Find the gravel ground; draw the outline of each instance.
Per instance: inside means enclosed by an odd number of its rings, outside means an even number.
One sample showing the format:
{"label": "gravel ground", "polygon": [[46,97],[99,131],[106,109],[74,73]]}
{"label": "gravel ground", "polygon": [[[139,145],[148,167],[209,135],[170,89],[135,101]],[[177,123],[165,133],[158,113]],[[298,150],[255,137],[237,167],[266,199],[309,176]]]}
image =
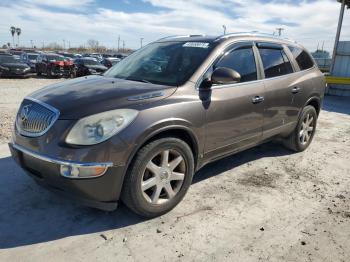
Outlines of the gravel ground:
{"label": "gravel ground", "polygon": [[0,120],[0,143],[8,141],[10,139],[11,129],[20,103],[24,97],[32,92],[41,88],[47,85],[59,82],[65,79],[57,79],[35,78],[28,78],[26,79],[0,79],[0,113],[1,111]]}
{"label": "gravel ground", "polygon": [[[0,261],[207,261],[327,261],[331,262],[350,261],[350,100],[327,96],[324,108],[319,117],[318,130],[309,149],[301,153],[291,153],[277,144],[269,143],[243,152],[208,165],[197,174],[185,199],[171,212],[161,217],[149,220],[141,220],[122,206],[115,212],[107,213],[76,205],[39,187],[17,167],[10,157],[6,144],[0,144],[0,165],[2,178],[0,194]],[[23,96],[41,86],[60,80],[28,79],[24,80],[0,80],[0,95],[7,98],[0,103],[1,124],[5,116],[11,119]],[[3,142],[8,141],[8,132],[1,129]]]}

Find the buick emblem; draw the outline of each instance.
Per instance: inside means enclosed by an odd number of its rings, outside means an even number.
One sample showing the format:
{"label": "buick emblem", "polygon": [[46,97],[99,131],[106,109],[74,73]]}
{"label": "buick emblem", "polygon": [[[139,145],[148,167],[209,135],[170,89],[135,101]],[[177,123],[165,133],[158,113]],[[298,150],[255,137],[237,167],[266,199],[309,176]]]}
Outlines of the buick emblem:
{"label": "buick emblem", "polygon": [[28,120],[28,118],[31,106],[33,105],[29,104],[24,106],[23,106],[20,113],[20,117],[22,121],[23,122],[27,120]]}

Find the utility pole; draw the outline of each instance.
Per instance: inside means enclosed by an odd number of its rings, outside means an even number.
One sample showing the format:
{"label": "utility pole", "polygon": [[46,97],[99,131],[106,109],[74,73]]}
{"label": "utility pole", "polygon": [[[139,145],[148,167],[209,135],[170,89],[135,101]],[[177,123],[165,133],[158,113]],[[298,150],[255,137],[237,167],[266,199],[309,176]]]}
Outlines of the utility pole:
{"label": "utility pole", "polygon": [[140,38],[140,45],[142,49],[143,43],[143,39],[145,38]]}
{"label": "utility pole", "polygon": [[34,47],[33,44],[33,40],[30,40],[31,44],[32,49]]}
{"label": "utility pole", "polygon": [[276,28],[277,32],[278,32],[278,36],[281,36],[282,32],[284,29],[285,28],[281,28],[280,26],[280,28]]}
{"label": "utility pole", "polygon": [[63,39],[63,48],[65,51],[65,39]]}
{"label": "utility pole", "polygon": [[225,36],[226,32],[226,25],[222,25],[223,29],[223,33]]}
{"label": "utility pole", "polygon": [[[342,26],[344,13],[346,3],[350,8],[350,1],[348,0],[341,0],[341,6],[338,23],[336,35],[335,40],[332,57],[332,61],[330,69],[330,74],[333,75],[333,73],[335,62],[337,50],[339,42],[340,35]],[[340,2],[339,0],[337,1]]]}
{"label": "utility pole", "polygon": [[125,52],[125,41],[123,39],[123,52]]}
{"label": "utility pole", "polygon": [[118,45],[117,52],[119,52],[120,48],[120,35],[118,35]]}

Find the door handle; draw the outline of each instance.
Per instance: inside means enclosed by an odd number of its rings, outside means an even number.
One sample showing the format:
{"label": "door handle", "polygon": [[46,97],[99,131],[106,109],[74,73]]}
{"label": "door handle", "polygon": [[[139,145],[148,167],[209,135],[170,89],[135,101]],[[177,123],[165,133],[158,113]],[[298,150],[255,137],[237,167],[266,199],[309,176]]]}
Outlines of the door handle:
{"label": "door handle", "polygon": [[252,103],[255,104],[259,103],[263,101],[264,101],[264,97],[260,96],[256,96],[252,98]]}
{"label": "door handle", "polygon": [[291,91],[294,95],[295,94],[299,92],[300,91],[300,87],[296,87],[298,86],[294,87],[293,87]]}

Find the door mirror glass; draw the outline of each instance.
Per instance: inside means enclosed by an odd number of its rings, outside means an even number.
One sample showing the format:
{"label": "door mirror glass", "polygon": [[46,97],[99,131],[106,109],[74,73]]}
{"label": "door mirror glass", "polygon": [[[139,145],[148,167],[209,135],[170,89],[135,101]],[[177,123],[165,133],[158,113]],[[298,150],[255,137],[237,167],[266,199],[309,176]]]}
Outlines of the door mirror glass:
{"label": "door mirror glass", "polygon": [[236,71],[232,69],[224,67],[217,67],[213,72],[211,76],[211,83],[214,84],[231,84],[240,82],[241,78],[241,75]]}

